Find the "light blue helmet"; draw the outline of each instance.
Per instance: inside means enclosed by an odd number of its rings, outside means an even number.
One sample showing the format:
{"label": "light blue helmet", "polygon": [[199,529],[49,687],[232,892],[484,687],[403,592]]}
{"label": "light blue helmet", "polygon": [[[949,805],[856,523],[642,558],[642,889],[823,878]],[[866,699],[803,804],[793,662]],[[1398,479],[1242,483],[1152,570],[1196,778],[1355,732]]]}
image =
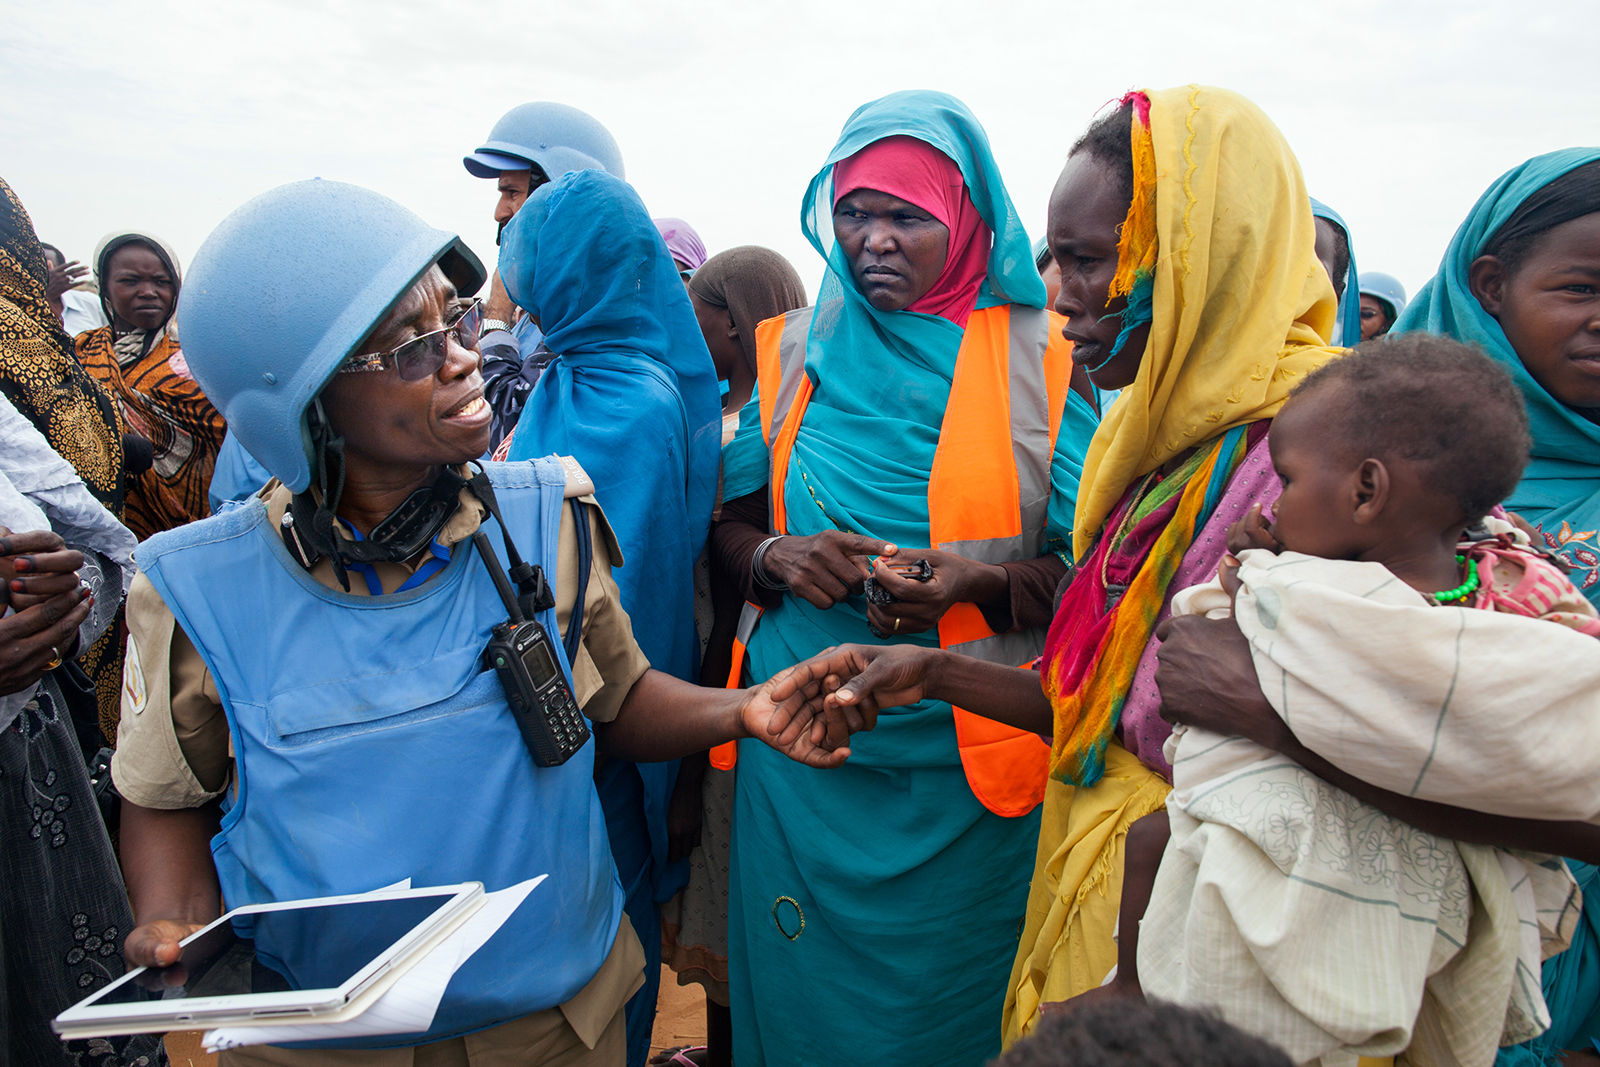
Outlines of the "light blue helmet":
{"label": "light blue helmet", "polygon": [[1359,276],[1359,291],[1361,295],[1371,296],[1390,306],[1390,320],[1396,320],[1407,305],[1407,296],[1403,285],[1394,277],[1382,272],[1374,271],[1362,271]]}
{"label": "light blue helmet", "polygon": [[529,169],[530,164],[537,164],[551,181],[568,172],[592,169],[603,170],[618,178],[626,179],[621,151],[611,133],[589,114],[569,105],[542,101],[518,105],[496,122],[485,143],[462,160],[467,170],[478,178],[496,178],[504,171]]}
{"label": "light blue helmet", "polygon": [[486,278],[482,263],[455,234],[430,227],[414,213],[382,195],[357,186],[319,179],[284,185],[256,197],[231,213],[207,238],[195,256],[175,311],[184,352],[195,379],[249,453],[297,494],[308,487],[314,457],[305,413],[348,354],[357,350],[395,302],[436,262],[461,293],[476,293]]}

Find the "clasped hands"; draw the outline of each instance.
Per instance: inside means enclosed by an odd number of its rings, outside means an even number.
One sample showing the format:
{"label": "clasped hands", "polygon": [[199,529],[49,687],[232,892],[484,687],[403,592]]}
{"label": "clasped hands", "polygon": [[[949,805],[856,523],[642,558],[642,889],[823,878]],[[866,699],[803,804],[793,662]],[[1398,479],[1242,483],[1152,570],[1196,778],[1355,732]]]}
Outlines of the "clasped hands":
{"label": "clasped hands", "polygon": [[78,628],[88,617],[94,600],[81,585],[77,573],[83,562],[82,553],[66,548],[61,536],[51,531],[32,531],[15,534],[0,525],[0,611],[7,605],[12,611],[0,620],[0,694],[21,692],[76,649]]}
{"label": "clasped hands", "polygon": [[[825,611],[847,597],[861,595],[865,580],[871,578],[896,601],[887,605],[868,604],[867,621],[881,633],[907,635],[933,630],[952,605],[965,602],[985,603],[1004,596],[1010,584],[1005,569],[934,549],[910,549],[853,533],[829,530],[811,536],[786,536],[772,544],[762,562],[768,576],[784,583],[794,595]],[[901,570],[924,560],[928,561],[933,574],[926,582],[903,577]]]}

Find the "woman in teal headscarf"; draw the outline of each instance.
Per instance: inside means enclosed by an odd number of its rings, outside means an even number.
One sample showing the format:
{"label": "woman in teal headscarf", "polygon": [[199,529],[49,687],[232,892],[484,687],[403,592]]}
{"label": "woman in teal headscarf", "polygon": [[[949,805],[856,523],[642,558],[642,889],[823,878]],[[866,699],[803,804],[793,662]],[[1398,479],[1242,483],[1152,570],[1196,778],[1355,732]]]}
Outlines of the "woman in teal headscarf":
{"label": "woman in teal headscarf", "polygon": [[1328,271],[1339,301],[1334,331],[1329,343],[1336,345],[1353,346],[1361,341],[1359,280],[1348,226],[1337,211],[1312,197],[1311,202],[1314,217],[1318,220],[1316,248],[1318,257]]}
{"label": "woman in teal headscarf", "polygon": [[1600,148],[1572,148],[1536,157],[1503,175],[1482,196],[1453,238],[1438,272],[1407,307],[1392,331],[1426,330],[1476,344],[1511,373],[1527,401],[1534,446],[1524,478],[1504,506],[1539,528],[1545,547],[1556,552],[1590,600],[1600,605],[1600,295]]}
{"label": "woman in teal headscarf", "polygon": [[[693,566],[706,540],[717,487],[721,397],[716,372],[673,259],[633,187],[601,170],[574,171],[538,188],[504,230],[498,270],[511,298],[539,322],[547,345],[556,355],[528,398],[508,450],[511,461],[553,454],[575,457],[588,474],[618,540],[624,562],[615,577],[637,641],[653,667],[682,679],[697,679],[699,649],[693,613]],[[661,967],[658,904],[681,889],[688,875],[684,863],[668,864],[666,815],[678,764],[635,764],[609,759],[595,773],[630,918],[647,951],[646,988],[628,1007],[629,1064],[641,1064],[647,1055]]]}
{"label": "woman in teal headscarf", "polygon": [[[861,107],[849,121],[806,194],[801,227],[828,264],[815,307],[784,318],[785,343],[802,343],[809,401],[795,401],[786,418],[799,429],[770,448],[761,390],[777,384],[770,374],[742,413],[739,432],[724,452],[725,520],[742,507],[765,513],[766,484],[783,482],[771,495],[776,533],[743,568],[766,587],[767,609],[748,644],[751,676],[764,678],[837,643],[940,642],[933,630],[954,609],[977,604],[995,635],[1041,637],[1065,560],[1047,550],[1069,544],[1081,460],[1097,420],[1091,403],[1067,387],[1066,343],[1058,338],[1063,320],[1042,311],[1045,288],[981,126],[962,102],[939,92],[900,92]],[[979,1064],[1000,1050],[998,1023],[1039,832],[1037,811],[1023,805],[1007,817],[981,803],[965,773],[949,703],[924,701],[884,712],[873,734],[856,734],[849,763],[831,778],[787,773],[751,747],[740,745],[730,917],[730,996],[734,1023],[734,1060],[743,1067],[842,1062]],[[1029,558],[977,564],[936,535],[929,480],[939,481],[938,446],[958,417],[973,414],[952,383],[979,343],[972,339],[1004,310],[1013,338],[1026,335],[1032,348],[1010,347],[1010,367],[1022,364],[1035,376],[1033,395],[1010,388],[1012,414],[1033,404],[1038,407],[1036,529]],[[774,530],[745,510],[749,524],[725,521],[716,534],[719,554],[731,535],[761,540]],[[934,579],[922,585],[899,578],[888,567],[926,558]],[[900,600],[869,605],[860,594],[867,575]],[[944,544],[947,551],[887,547]]]}
{"label": "woman in teal headscarf", "polygon": [[[1473,343],[1509,370],[1524,395],[1533,439],[1532,461],[1505,507],[1535,527],[1543,547],[1555,552],[1591,601],[1600,604],[1600,298],[1600,148],[1573,148],[1536,157],[1503,175],[1482,196],[1453,238],[1437,273],[1402,314],[1393,331],[1426,330]],[[1545,962],[1542,985],[1553,1023],[1541,1038],[1501,1051],[1497,1067],[1534,1067],[1600,1059],[1600,880],[1593,866],[1567,860],[1584,891],[1583,917],[1569,949]]]}

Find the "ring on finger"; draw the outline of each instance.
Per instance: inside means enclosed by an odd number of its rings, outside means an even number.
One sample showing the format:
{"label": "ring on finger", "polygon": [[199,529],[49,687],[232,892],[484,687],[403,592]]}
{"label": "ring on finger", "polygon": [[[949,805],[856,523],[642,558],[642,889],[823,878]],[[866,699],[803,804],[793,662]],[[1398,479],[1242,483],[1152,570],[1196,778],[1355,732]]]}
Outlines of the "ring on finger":
{"label": "ring on finger", "polygon": [[52,644],[51,649],[53,657],[52,661],[46,665],[46,670],[52,670],[60,666],[62,662],[62,657],[57,647]]}
{"label": "ring on finger", "polygon": [[902,620],[898,617],[896,617],[894,623],[893,631],[898,632]]}

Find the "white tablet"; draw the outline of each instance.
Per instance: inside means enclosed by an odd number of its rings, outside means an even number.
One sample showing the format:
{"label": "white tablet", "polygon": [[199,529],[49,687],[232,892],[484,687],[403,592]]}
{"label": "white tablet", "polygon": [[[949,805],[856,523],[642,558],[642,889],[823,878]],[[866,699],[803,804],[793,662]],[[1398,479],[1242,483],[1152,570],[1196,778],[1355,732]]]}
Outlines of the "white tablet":
{"label": "white tablet", "polygon": [[406,967],[437,931],[474,909],[483,898],[483,885],[475,882],[443,887],[399,890],[248,906],[233,910],[184,940],[181,959],[167,968],[137,968],[55,1017],[54,1030],[68,1037],[117,1035],[268,1021],[306,1019],[337,1011],[395,967]]}

